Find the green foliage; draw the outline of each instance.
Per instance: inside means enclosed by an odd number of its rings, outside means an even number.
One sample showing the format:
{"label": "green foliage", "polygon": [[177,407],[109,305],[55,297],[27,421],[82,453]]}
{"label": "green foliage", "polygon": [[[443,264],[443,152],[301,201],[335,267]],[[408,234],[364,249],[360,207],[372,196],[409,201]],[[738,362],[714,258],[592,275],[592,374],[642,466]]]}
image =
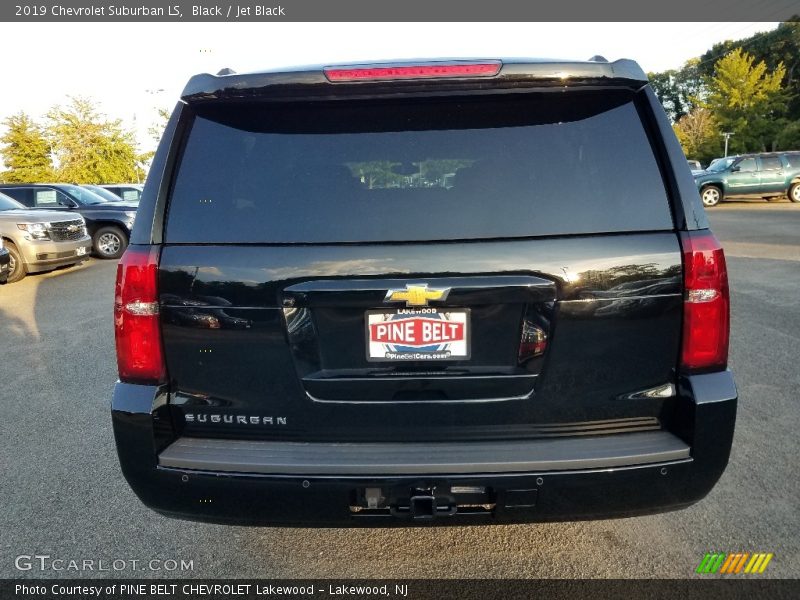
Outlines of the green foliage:
{"label": "green foliage", "polygon": [[47,114],[47,133],[50,139],[57,164],[57,179],[77,183],[102,183],[124,181],[135,181],[143,176],[137,165],[136,143],[133,132],[123,129],[121,120],[109,120],[99,113],[95,103],[86,98],[72,97],[67,107],[54,106]]}
{"label": "green foliage", "polygon": [[153,123],[148,129],[148,132],[156,143],[159,143],[171,115],[170,110],[162,107],[157,109],[157,121]]}
{"label": "green foliage", "polygon": [[370,189],[410,187],[423,187],[436,186],[447,187],[448,182],[446,178],[453,175],[460,169],[470,166],[474,161],[466,159],[427,159],[422,161],[412,163],[415,171],[407,173],[398,171],[398,167],[403,167],[401,162],[381,161],[351,162],[346,164],[353,176],[357,178]]}
{"label": "green foliage", "polygon": [[783,63],[779,63],[773,71],[769,72],[764,62],[756,63],[754,57],[737,48],[716,62],[714,74],[708,81],[708,97],[704,105],[711,110],[722,131],[730,131],[735,134],[731,141],[731,150],[741,152],[774,150],[777,144],[777,137],[784,124],[782,119],[787,107],[787,96],[782,87],[785,70]]}
{"label": "green foliage", "polygon": [[683,116],[673,127],[678,138],[687,157],[700,161],[705,164],[722,153],[722,139],[715,119],[710,110],[703,107],[696,107],[688,114]]}
{"label": "green foliage", "polygon": [[430,185],[445,186],[445,177],[449,175],[455,175],[459,169],[470,167],[476,161],[467,159],[428,159],[414,164],[420,168],[422,177],[422,181]]}
{"label": "green foliage", "polygon": [[50,155],[50,147],[41,127],[34,122],[26,113],[20,112],[5,119],[3,123],[7,130],[0,140],[3,146],[0,152],[8,170],[0,174],[0,180],[7,182],[32,183],[52,180],[54,175]]}
{"label": "green foliage", "polygon": [[777,139],[777,145],[779,149],[789,150],[790,149],[800,149],[800,121],[795,121],[793,122],[787,122],[786,124],[778,134]]}
{"label": "green foliage", "polygon": [[700,74],[705,77],[713,77],[716,63],[734,49],[741,48],[753,56],[756,62],[764,62],[769,71],[775,71],[781,63],[785,66],[785,74],[782,84],[788,95],[788,99],[786,118],[793,122],[800,120],[800,21],[794,20],[782,23],[774,30],[755,34],[751,37],[735,41],[726,41],[715,45],[701,57],[699,65]]}
{"label": "green foliage", "polygon": [[[161,138],[171,115],[170,110],[163,108],[156,108],[157,114],[157,120],[152,123],[148,130],[151,137],[157,144],[160,143]],[[150,150],[137,155],[137,164],[144,165],[149,169],[150,164],[155,154],[155,150]]]}
{"label": "green foliage", "polygon": [[366,185],[368,189],[394,187],[399,187],[403,176],[394,172],[395,168],[401,165],[401,163],[388,161],[366,161],[364,162],[356,162],[346,163],[353,176],[357,178]]}
{"label": "green foliage", "polygon": [[[681,69],[649,74],[653,89],[674,124],[674,128],[687,156],[703,161],[722,154],[723,143],[720,132],[731,131],[729,153],[800,149],[798,134],[800,118],[800,20],[781,23],[775,30],[759,33],[745,39],[717,44],[699,58],[688,61]],[[699,107],[708,109],[715,132],[712,136],[704,115],[694,112]]]}
{"label": "green foliage", "polygon": [[668,70],[661,73],[649,73],[648,77],[655,93],[663,105],[668,116],[672,122],[676,122],[695,108],[704,95],[704,81],[699,69],[699,59],[688,60],[680,70]]}

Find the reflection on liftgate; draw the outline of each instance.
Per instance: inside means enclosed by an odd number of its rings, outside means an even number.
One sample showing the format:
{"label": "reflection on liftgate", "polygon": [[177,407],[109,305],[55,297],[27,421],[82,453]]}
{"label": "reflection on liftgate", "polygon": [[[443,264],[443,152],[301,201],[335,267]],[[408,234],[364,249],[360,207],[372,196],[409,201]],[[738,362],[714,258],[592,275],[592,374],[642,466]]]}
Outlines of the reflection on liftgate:
{"label": "reflection on liftgate", "polygon": [[724,254],[708,225],[685,158],[657,99],[637,63],[596,58],[583,62],[481,60],[335,66],[243,74],[197,75],[190,80],[169,122],[144,190],[130,244],[119,266],[115,296],[115,323],[119,377],[111,404],[121,470],[141,501],[162,514],[185,519],[254,525],[375,526],[481,524],[630,516],[683,508],[705,497],[728,464],[738,396],[728,364],[729,298]]}

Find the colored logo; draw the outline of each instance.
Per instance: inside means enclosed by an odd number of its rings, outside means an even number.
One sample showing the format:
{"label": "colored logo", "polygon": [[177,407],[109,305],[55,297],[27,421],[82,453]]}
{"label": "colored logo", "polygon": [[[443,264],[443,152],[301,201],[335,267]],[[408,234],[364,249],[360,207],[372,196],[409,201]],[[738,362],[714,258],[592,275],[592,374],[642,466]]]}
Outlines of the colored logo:
{"label": "colored logo", "polygon": [[464,341],[465,337],[465,323],[422,317],[411,317],[370,324],[370,341],[386,344],[397,344],[413,348],[419,348],[432,345]]}
{"label": "colored logo", "polygon": [[367,358],[372,361],[417,360],[456,360],[469,358],[469,309],[447,309],[443,313],[437,308],[400,308],[393,311],[368,311],[366,315],[367,337]]}
{"label": "colored logo", "polygon": [[763,573],[772,559],[774,555],[773,553],[706,553],[696,570],[697,574],[748,574]]}
{"label": "colored logo", "polygon": [[445,300],[451,288],[429,288],[427,284],[406,284],[405,289],[399,290],[388,290],[384,302],[405,302],[407,306],[411,307],[416,306],[427,306],[429,301]]}

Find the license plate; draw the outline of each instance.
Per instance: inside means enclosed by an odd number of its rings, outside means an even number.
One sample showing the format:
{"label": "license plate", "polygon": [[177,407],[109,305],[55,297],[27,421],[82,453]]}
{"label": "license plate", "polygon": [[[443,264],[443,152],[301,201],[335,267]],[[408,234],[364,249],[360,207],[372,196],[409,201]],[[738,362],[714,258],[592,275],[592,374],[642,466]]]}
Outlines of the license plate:
{"label": "license plate", "polygon": [[78,247],[76,250],[76,254],[77,256],[81,256],[86,254],[86,248],[84,247]]}
{"label": "license plate", "polygon": [[366,329],[367,361],[375,362],[465,360],[470,358],[470,309],[405,308],[390,310],[367,310],[365,319]]}

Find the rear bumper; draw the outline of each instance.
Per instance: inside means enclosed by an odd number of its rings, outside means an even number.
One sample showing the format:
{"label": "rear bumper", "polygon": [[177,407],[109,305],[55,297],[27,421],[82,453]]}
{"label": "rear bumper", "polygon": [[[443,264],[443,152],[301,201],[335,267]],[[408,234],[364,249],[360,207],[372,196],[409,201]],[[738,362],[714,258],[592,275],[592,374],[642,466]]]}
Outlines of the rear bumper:
{"label": "rear bumper", "polygon": [[157,388],[117,383],[112,402],[113,425],[123,474],[140,499],[154,510],[173,517],[221,523],[256,525],[353,526],[444,525],[590,519],[631,516],[678,509],[699,501],[711,490],[727,465],[734,429],[737,395],[731,372],[686,377],[680,381],[678,415],[669,432],[663,431],[551,440],[414,445],[352,444],[284,444],[273,442],[236,442],[225,440],[172,439],[165,393]]}

